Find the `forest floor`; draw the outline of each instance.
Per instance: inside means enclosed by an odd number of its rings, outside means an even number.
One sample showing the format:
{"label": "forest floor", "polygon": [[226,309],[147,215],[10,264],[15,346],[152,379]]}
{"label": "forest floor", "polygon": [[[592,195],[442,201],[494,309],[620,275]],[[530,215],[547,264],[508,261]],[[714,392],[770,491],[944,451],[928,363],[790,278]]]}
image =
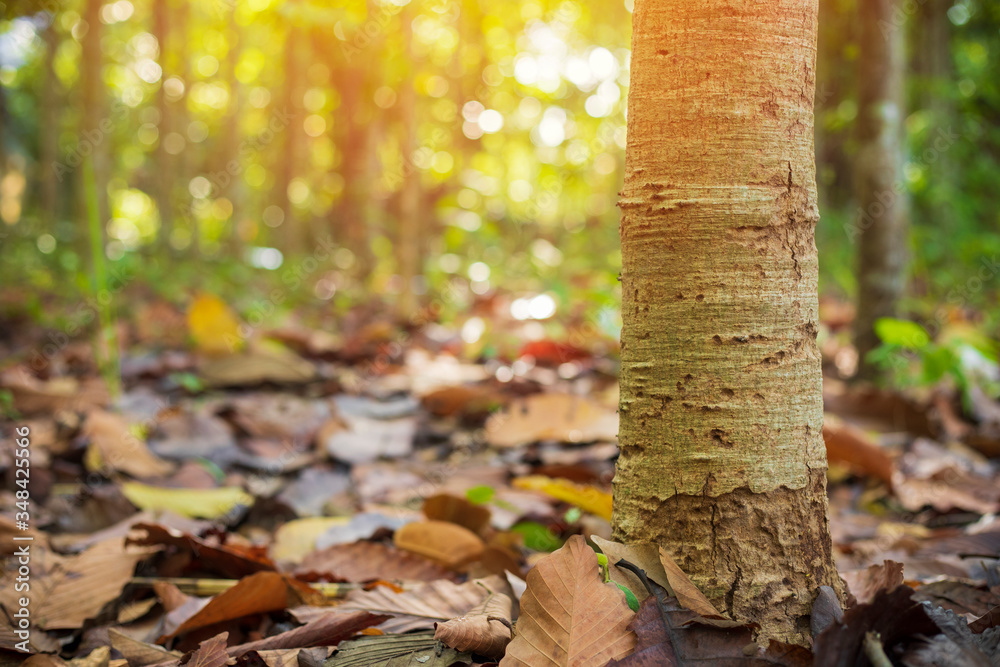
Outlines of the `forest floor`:
{"label": "forest floor", "polygon": [[[262,665],[468,665],[541,663],[531,657],[563,649],[562,664],[694,664],[855,665],[885,654],[893,664],[1000,665],[1000,403],[941,387],[905,393],[856,387],[834,377],[850,354],[842,322],[829,321],[824,353],[831,529],[839,571],[850,587],[852,605],[840,621],[828,610],[812,649],[750,645],[753,629],[723,619],[666,557],[610,543],[611,482],[616,454],[617,363],[612,340],[544,339],[469,355],[469,327],[401,327],[363,311],[344,318],[336,333],[293,323],[274,330],[241,323],[218,299],[202,297],[186,310],[164,301],[147,302],[119,322],[121,393],[101,377],[91,340],[41,328],[25,317],[0,322],[0,466],[4,471],[0,524],[7,564],[0,590],[0,655],[5,663],[43,664],[107,667]],[[512,341],[538,335],[537,324],[487,320]],[[646,570],[653,594],[615,563],[622,557]],[[580,641],[599,628],[605,637],[598,647]],[[591,539],[609,558],[600,560],[580,536]]]}

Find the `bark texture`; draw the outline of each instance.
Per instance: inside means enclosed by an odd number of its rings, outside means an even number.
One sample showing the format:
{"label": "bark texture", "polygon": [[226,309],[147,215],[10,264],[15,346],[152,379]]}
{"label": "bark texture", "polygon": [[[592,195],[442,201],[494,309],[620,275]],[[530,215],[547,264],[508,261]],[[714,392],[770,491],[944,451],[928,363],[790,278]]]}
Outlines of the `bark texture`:
{"label": "bark texture", "polygon": [[902,122],[903,118],[904,28],[894,23],[897,0],[866,0],[859,4],[861,24],[859,71],[858,153],[855,162],[856,194],[860,210],[851,237],[857,240],[859,251],[859,294],[855,333],[855,342],[859,357],[859,378],[872,379],[877,372],[866,360],[867,354],[880,344],[873,324],[878,318],[898,316],[898,305],[905,288],[907,248],[907,201],[902,176]]}
{"label": "bark texture", "polygon": [[820,358],[817,346],[817,256],[813,233],[818,217],[813,144],[817,0],[635,0],[627,149],[621,220],[623,304],[620,455],[614,485],[614,529],[616,540],[661,543],[713,602],[737,619],[759,623],[761,637],[808,643],[808,612],[820,585],[842,586],[832,562],[825,489],[826,455],[823,441]]}

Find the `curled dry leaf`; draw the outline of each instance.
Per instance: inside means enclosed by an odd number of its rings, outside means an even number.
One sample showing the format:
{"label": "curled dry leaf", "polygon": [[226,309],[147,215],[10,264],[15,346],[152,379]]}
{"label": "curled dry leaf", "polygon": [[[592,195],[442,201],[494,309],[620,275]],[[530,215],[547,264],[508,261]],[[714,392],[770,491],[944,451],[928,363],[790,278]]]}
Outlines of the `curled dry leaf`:
{"label": "curled dry leaf", "polygon": [[659,551],[659,557],[672,591],[682,606],[706,618],[723,618],[703,593],[692,583],[690,579],[661,547]]}
{"label": "curled dry leaf", "polygon": [[520,614],[514,639],[509,645],[500,667],[547,665],[602,665],[613,659],[623,658],[634,650],[636,635],[627,628],[633,616],[623,593],[615,584],[602,582],[596,555],[581,536],[577,535],[570,538],[563,547],[541,560],[527,575],[527,589],[520,601]]}
{"label": "curled dry leaf", "polygon": [[567,442],[615,441],[618,433],[618,416],[616,412],[590,399],[569,394],[549,393],[530,396],[514,402],[505,410],[490,417],[485,427],[488,442],[496,447],[516,447],[542,440],[553,440]]}
{"label": "curled dry leaf", "polygon": [[130,667],[143,667],[179,658],[181,654],[175,651],[169,651],[160,646],[137,640],[112,627],[108,632],[112,647],[124,656]]}
{"label": "curled dry leaf", "polygon": [[295,648],[303,648],[336,646],[341,641],[363,630],[386,620],[387,616],[375,615],[362,611],[343,613],[332,611],[302,626],[273,636],[229,648],[228,653],[232,656],[239,656],[251,651],[277,650]]}
{"label": "curled dry leaf", "polygon": [[512,601],[507,595],[489,590],[487,596],[481,604],[463,616],[444,622],[436,627],[434,637],[445,645],[462,651],[466,651],[492,658],[501,658],[512,637],[512,623],[511,619]]}
{"label": "curled dry leaf", "polygon": [[878,479],[891,488],[893,474],[895,467],[892,458],[862,431],[827,415],[824,423],[822,432],[826,446],[828,457],[831,462],[842,462],[855,471]]}
{"label": "curled dry leaf", "polygon": [[394,536],[394,543],[399,548],[428,558],[454,570],[473,561],[483,555],[484,543],[476,534],[456,524],[442,521],[422,521],[409,523],[398,529]]}
{"label": "curled dry leaf", "polygon": [[847,572],[842,573],[842,577],[848,585],[848,588],[858,603],[869,603],[880,590],[892,590],[903,584],[903,564],[886,559],[881,565],[871,565],[866,570]]}
{"label": "curled dry leaf", "polygon": [[222,632],[222,633],[200,643],[198,648],[191,653],[185,665],[188,667],[225,667],[229,658],[226,648],[228,636],[229,632]]}
{"label": "curled dry leaf", "polygon": [[335,580],[351,582],[363,582],[381,579],[408,581],[430,581],[453,578],[454,574],[437,563],[415,554],[375,542],[358,541],[352,543],[335,545],[309,554],[295,572],[299,575],[313,573]]}
{"label": "curled dry leaf", "polygon": [[464,498],[450,494],[442,493],[427,498],[424,502],[422,510],[427,519],[451,522],[464,527],[477,534],[482,534],[483,530],[490,525],[491,513],[489,508],[483,505],[475,504]]}

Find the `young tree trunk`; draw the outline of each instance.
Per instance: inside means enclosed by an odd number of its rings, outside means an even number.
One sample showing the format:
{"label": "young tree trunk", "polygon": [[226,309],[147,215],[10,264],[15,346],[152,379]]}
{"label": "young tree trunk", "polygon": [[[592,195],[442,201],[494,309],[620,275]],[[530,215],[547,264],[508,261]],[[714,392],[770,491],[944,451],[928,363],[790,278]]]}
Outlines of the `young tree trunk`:
{"label": "young tree trunk", "polygon": [[[397,313],[404,319],[410,318],[416,311],[417,297],[413,289],[416,276],[422,273],[421,239],[423,235],[423,218],[421,208],[420,173],[412,164],[412,155],[417,147],[417,129],[416,96],[413,66],[409,66],[409,71],[400,89],[399,98],[399,120],[402,127],[401,149],[403,164],[403,181],[399,195],[398,244],[396,251],[399,273],[402,283]],[[416,14],[410,6],[403,10],[401,17],[404,52],[412,64],[414,56],[412,46],[412,23]]]}
{"label": "young tree trunk", "polygon": [[903,51],[904,29],[893,23],[896,0],[866,0],[860,3],[861,33],[859,67],[860,93],[857,131],[859,148],[855,161],[855,191],[860,211],[850,237],[858,243],[859,298],[855,326],[855,343],[859,358],[859,379],[872,379],[877,370],[865,360],[869,352],[880,344],[873,325],[878,318],[898,316],[898,304],[904,292],[906,275],[907,207],[902,172],[902,139],[904,55]]}
{"label": "young tree trunk", "polygon": [[843,589],[834,566],[828,528],[820,360],[817,344],[817,254],[813,234],[818,217],[813,146],[817,0],[776,0],[764,3],[741,0],[635,0],[625,177],[621,201],[623,324],[621,345],[620,454],[614,482],[614,536],[624,542],[658,542],[718,607],[739,620],[758,623],[760,637],[807,644],[811,606],[820,585]]}
{"label": "young tree trunk", "polygon": [[42,83],[40,104],[42,119],[39,134],[39,163],[38,174],[40,181],[40,208],[43,218],[43,228],[54,230],[59,212],[59,193],[57,173],[59,125],[58,102],[59,83],[54,70],[55,55],[59,45],[59,40],[54,15],[52,21],[44,30],[43,37],[45,45],[44,66],[44,79]]}
{"label": "young tree trunk", "polygon": [[152,34],[158,44],[158,63],[161,68],[161,76],[155,99],[159,117],[158,129],[159,133],[158,140],[154,153],[154,162],[157,174],[153,193],[159,215],[160,225],[157,236],[157,244],[169,253],[171,235],[173,231],[173,212],[171,192],[173,182],[171,170],[172,161],[166,150],[165,138],[171,130],[170,113],[163,84],[168,77],[169,68],[168,63],[168,0],[153,0],[152,9]]}
{"label": "young tree trunk", "polygon": [[[110,217],[107,187],[110,167],[109,147],[114,129],[114,119],[108,117],[103,78],[103,56],[101,48],[102,24],[100,18],[101,0],[86,0],[83,17],[88,27],[82,41],[82,66],[81,79],[83,111],[81,133],[82,141],[89,143],[96,190],[97,208],[102,231]],[[75,170],[81,181],[81,210],[85,210],[82,203],[84,197],[83,168]],[[83,243],[81,248],[86,248],[87,232],[79,235]],[[85,214],[80,220],[86,220]]]}

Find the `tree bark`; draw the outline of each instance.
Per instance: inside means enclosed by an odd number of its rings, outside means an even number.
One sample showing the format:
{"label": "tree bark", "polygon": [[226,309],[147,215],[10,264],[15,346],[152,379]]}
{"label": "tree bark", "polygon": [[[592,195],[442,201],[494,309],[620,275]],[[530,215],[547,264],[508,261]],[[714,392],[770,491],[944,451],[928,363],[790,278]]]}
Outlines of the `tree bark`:
{"label": "tree bark", "polygon": [[626,164],[621,206],[623,312],[619,458],[614,483],[614,536],[624,542],[658,542],[717,606],[738,620],[759,623],[759,637],[808,644],[810,607],[821,584],[843,590],[834,566],[828,528],[820,364],[816,342],[818,309],[815,228],[818,217],[812,138],[818,0],[706,0],[635,0]]}
{"label": "tree bark", "polygon": [[861,24],[859,71],[858,152],[855,162],[855,190],[860,212],[850,235],[858,244],[859,277],[857,318],[855,324],[855,343],[859,358],[859,379],[873,379],[878,372],[865,357],[880,344],[873,325],[881,317],[897,317],[899,302],[905,290],[907,246],[907,200],[902,175],[902,142],[904,54],[904,29],[893,23],[896,0],[867,0],[859,3]]}

